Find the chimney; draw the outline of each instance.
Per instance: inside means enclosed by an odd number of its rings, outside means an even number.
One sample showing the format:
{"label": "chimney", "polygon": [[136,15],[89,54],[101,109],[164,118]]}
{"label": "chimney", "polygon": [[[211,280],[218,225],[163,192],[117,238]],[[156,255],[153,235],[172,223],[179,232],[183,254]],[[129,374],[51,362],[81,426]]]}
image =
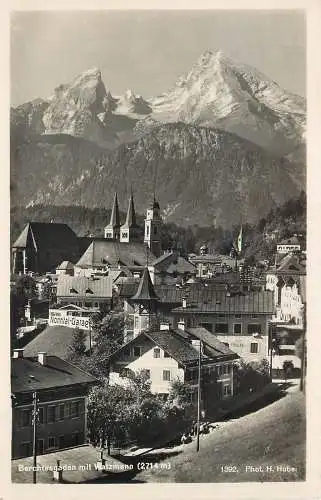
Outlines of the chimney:
{"label": "chimney", "polygon": [[23,355],[24,349],[18,348],[19,349],[14,349],[13,353],[13,357],[14,359],[23,358]]}
{"label": "chimney", "polygon": [[187,307],[187,299],[188,298],[184,297],[182,299],[182,307],[185,308]]}
{"label": "chimney", "polygon": [[47,363],[47,353],[45,352],[38,352],[38,361],[41,365],[45,366]]}
{"label": "chimney", "polygon": [[160,323],[160,329],[161,331],[168,330],[166,331],[170,330],[170,323],[165,321],[164,321]]}
{"label": "chimney", "polygon": [[185,323],[184,319],[183,319],[179,321],[178,324],[178,329],[185,331]]}

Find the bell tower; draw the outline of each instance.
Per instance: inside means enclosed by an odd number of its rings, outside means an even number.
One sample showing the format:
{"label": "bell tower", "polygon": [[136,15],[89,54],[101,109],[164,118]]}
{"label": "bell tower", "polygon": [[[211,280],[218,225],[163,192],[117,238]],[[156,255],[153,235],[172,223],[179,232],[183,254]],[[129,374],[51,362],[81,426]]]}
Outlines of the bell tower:
{"label": "bell tower", "polygon": [[117,193],[116,194],[115,192],[113,205],[109,224],[104,228],[104,235],[106,239],[119,239],[120,233],[120,219],[118,202]]}
{"label": "bell tower", "polygon": [[147,244],[150,250],[156,257],[160,256],[162,252],[161,243],[161,238],[160,231],[162,220],[160,214],[160,208],[159,204],[156,200],[154,195],[153,203],[151,208],[147,209],[146,217],[145,222],[144,243]]}

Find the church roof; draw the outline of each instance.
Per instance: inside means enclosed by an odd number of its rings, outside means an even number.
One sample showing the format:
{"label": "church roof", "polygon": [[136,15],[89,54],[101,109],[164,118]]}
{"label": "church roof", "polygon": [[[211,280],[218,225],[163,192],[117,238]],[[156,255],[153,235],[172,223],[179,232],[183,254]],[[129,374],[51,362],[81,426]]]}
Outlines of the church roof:
{"label": "church roof", "polygon": [[62,245],[67,246],[74,245],[78,245],[78,240],[76,235],[73,231],[67,224],[59,223],[29,222],[24,229],[13,245],[13,248],[26,248],[31,238],[38,249],[45,248],[56,248]]}
{"label": "church roof", "polygon": [[119,210],[117,193],[115,193],[112,210],[109,224],[107,225],[110,227],[120,227],[120,219]]}
{"label": "church roof", "polygon": [[158,298],[155,292],[154,287],[151,281],[149,273],[148,268],[145,268],[139,284],[138,287],[136,294],[130,299],[133,301],[153,301],[158,300]]}
{"label": "church roof", "polygon": [[133,195],[131,195],[129,200],[128,209],[127,211],[126,220],[124,224],[125,227],[133,227],[133,228],[137,227],[136,220],[136,215],[134,205]]}
{"label": "church roof", "polygon": [[116,268],[119,264],[126,267],[145,267],[148,255],[148,261],[153,261],[156,257],[144,244],[136,242],[122,243],[122,242],[105,239],[100,240],[93,240],[76,265],[79,267],[97,267],[105,265],[109,265]]}

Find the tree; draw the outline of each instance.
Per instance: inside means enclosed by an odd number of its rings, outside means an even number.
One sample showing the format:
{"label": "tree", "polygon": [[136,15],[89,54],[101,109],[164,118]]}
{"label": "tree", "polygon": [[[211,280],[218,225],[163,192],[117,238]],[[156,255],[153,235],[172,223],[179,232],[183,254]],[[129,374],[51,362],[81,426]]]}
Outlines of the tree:
{"label": "tree", "polygon": [[293,372],[294,368],[293,362],[289,360],[285,360],[283,363],[283,368],[284,376],[285,380],[291,377]]}
{"label": "tree", "polygon": [[76,329],[73,335],[71,344],[68,347],[68,352],[67,354],[70,361],[76,358],[80,357],[84,355],[87,349],[86,344],[86,340],[87,336],[85,332],[83,330],[77,329]]}

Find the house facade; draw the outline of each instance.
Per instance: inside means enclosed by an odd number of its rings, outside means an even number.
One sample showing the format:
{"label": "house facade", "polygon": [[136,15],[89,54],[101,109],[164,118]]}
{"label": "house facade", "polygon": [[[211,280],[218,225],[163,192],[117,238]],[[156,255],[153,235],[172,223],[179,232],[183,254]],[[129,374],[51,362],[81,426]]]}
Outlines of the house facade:
{"label": "house facade", "polygon": [[88,278],[84,277],[62,275],[58,277],[57,286],[57,303],[61,306],[74,304],[79,307],[94,310],[98,310],[103,307],[108,309],[108,310],[112,308],[112,278],[107,276],[103,277],[96,277]]}
{"label": "house facade", "polygon": [[[238,356],[216,339],[206,339],[207,330],[201,329],[188,330],[181,327],[175,330],[171,328],[168,323],[162,323],[159,329],[141,333],[123,346],[110,357],[110,373],[109,378],[111,384],[127,384],[130,371],[134,373],[144,371],[150,380],[152,392],[165,395],[169,393],[172,382],[177,380],[188,383],[194,389],[192,399],[196,400],[198,379],[199,347],[199,341],[202,340],[203,344],[201,359],[201,374],[203,382],[213,376],[217,384],[215,397],[222,399],[233,396],[233,365]],[[207,394],[207,398],[214,395]]]}
{"label": "house facade", "polygon": [[195,327],[203,327],[246,361],[259,361],[268,358],[270,345],[269,341],[270,331],[270,323],[274,314],[274,305],[273,292],[267,291],[252,292],[244,293],[240,292],[233,294],[226,292],[212,290],[203,301],[193,301],[191,297],[184,298],[181,306],[171,310],[174,328],[181,320],[188,328]]}
{"label": "house facade", "polygon": [[33,452],[33,407],[34,395],[36,395],[38,413],[36,429],[37,447],[37,454],[39,455],[56,450],[77,446],[86,442],[87,426],[86,420],[87,410],[87,396],[90,386],[98,382],[95,378],[56,356],[50,356],[43,352],[34,357],[24,357],[22,348],[14,351],[11,368],[12,418],[12,459],[31,456]]}

